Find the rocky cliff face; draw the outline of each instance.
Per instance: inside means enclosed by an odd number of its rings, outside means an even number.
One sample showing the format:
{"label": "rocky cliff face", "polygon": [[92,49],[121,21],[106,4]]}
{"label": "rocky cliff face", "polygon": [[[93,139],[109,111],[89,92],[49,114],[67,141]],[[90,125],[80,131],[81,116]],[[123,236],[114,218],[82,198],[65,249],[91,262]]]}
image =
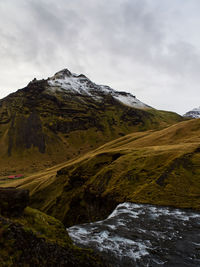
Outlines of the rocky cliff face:
{"label": "rocky cliff face", "polygon": [[75,75],[66,69],[57,73],[52,77],[45,80],[33,80],[24,88],[8,96],[0,101],[0,175],[6,175],[15,171],[19,171],[22,173],[31,172],[68,160],[86,152],[108,141],[124,135],[133,131],[140,131],[162,127],[183,119],[176,114],[172,113],[156,111],[140,101],[136,97],[124,92],[118,92],[107,86],[97,85],[91,81],[84,75]]}

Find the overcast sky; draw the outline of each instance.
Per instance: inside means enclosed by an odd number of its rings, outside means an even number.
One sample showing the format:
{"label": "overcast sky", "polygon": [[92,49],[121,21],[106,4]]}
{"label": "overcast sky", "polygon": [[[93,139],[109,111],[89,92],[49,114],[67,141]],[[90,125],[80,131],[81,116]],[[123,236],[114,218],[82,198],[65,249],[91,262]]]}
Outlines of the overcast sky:
{"label": "overcast sky", "polygon": [[200,105],[200,0],[194,0],[72,0],[0,0],[0,98],[27,85],[27,83],[35,77],[39,79],[49,77],[61,69],[66,68],[75,73],[83,73],[96,83],[108,85],[115,89],[131,92],[140,100],[158,109],[171,110],[182,114],[191,109]]}

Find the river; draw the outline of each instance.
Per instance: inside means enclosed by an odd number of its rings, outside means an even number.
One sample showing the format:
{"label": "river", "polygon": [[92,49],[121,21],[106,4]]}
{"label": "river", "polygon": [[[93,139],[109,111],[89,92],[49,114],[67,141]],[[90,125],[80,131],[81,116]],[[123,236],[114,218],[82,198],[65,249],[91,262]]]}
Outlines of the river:
{"label": "river", "polygon": [[76,225],[67,229],[70,236],[76,245],[82,247],[91,248],[102,254],[104,258],[117,267],[145,266],[174,266],[178,267],[191,266],[200,266],[200,213],[189,210],[185,210],[158,206],[129,203],[124,203],[118,205],[109,217],[105,220],[92,223],[88,223],[80,225]]}

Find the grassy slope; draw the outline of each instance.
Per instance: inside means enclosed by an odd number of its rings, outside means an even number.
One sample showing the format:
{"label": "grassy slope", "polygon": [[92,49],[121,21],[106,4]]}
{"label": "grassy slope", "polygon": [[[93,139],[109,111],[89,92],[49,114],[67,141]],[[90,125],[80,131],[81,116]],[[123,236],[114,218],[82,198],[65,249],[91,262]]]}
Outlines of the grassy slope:
{"label": "grassy slope", "polygon": [[163,205],[168,205],[185,208],[192,208],[200,210],[200,119],[196,119],[179,123],[159,131],[149,131],[130,134],[108,143],[95,150],[94,150],[75,160],[70,161],[64,164],[21,180],[10,183],[10,185],[16,185],[23,188],[30,188],[32,196],[32,205],[62,220],[66,225],[103,218],[113,209],[116,204],[125,201],[130,201],[144,203],[149,203]]}

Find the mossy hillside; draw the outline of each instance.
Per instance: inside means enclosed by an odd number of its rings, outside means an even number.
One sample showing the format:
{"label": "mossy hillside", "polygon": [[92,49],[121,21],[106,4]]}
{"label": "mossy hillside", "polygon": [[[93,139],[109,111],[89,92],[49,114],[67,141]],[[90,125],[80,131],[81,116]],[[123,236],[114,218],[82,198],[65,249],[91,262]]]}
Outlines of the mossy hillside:
{"label": "mossy hillside", "polygon": [[29,174],[42,169],[48,166],[52,166],[83,154],[109,141],[120,137],[132,132],[163,128],[178,121],[184,120],[183,118],[175,113],[160,111],[149,109],[144,110],[131,108],[122,104],[110,96],[105,98],[103,102],[96,101],[90,97],[65,93],[58,91],[54,94],[49,93],[48,86],[46,81],[39,81],[34,83],[30,83],[26,88],[19,90],[0,101],[0,153],[1,157],[0,164],[0,173],[2,176],[10,174],[16,171],[25,174]]}
{"label": "mossy hillside", "polygon": [[24,215],[18,218],[8,218],[0,217],[0,260],[0,265],[3,266],[73,266],[107,266],[106,263],[102,264],[98,256],[93,254],[92,250],[81,249],[73,245],[62,223],[57,220],[56,219],[36,210],[29,208],[25,209]]}
{"label": "mossy hillside", "polygon": [[18,218],[14,218],[13,221],[17,223],[20,223],[26,230],[30,230],[31,231],[37,236],[41,238],[45,238],[46,241],[55,243],[61,246],[73,246],[72,243],[71,239],[69,237],[63,224],[58,220],[41,212],[38,210],[27,207],[24,212],[24,215]]}
{"label": "mossy hillside", "polygon": [[154,131],[142,132],[130,134],[108,143],[86,154],[48,171],[41,173],[16,182],[15,185],[23,188],[27,188],[31,190],[31,205],[40,209],[58,218],[67,225],[71,225],[77,223],[101,219],[107,216],[117,204],[126,201],[164,205],[169,205],[177,207],[186,208],[200,209],[200,182],[199,178],[200,172],[200,120],[191,120],[182,122],[159,131]]}
{"label": "mossy hillside", "polygon": [[[77,166],[72,170],[66,170],[65,179],[62,194],[56,197],[56,202],[48,203],[46,211],[61,219],[66,224],[72,224],[87,221],[97,220],[106,217],[112,210],[116,204],[126,201],[163,205],[167,205],[184,208],[189,208],[200,209],[200,183],[199,179],[200,171],[200,154],[196,152],[196,146],[190,152],[191,146],[186,155],[184,151],[185,147],[180,146],[169,150],[157,149],[155,151],[142,149],[126,154],[111,162],[107,161],[106,156],[101,155],[101,162],[96,157],[87,161],[83,164]],[[34,205],[34,198],[38,199],[37,193],[31,197]],[[116,151],[116,157],[120,153]],[[58,176],[58,178],[64,179]]]}
{"label": "mossy hillside", "polygon": [[[31,173],[49,166],[51,166],[69,159],[74,158],[105,143],[110,140],[115,139],[132,131],[143,131],[148,129],[160,127],[159,122],[153,123],[145,119],[143,123],[144,124],[132,125],[120,122],[117,125],[111,126],[110,121],[115,116],[109,117],[110,113],[108,117],[102,117],[102,131],[94,127],[83,130],[75,130],[66,134],[53,132],[44,126],[43,129],[43,135],[35,137],[44,140],[45,137],[45,147],[43,142],[41,145],[41,149],[45,148],[45,152],[41,153],[38,147],[33,145],[25,147],[22,142],[17,141],[16,136],[21,136],[21,127],[16,124],[17,130],[15,128],[15,132],[10,133],[5,128],[4,136],[2,136],[2,152],[3,154],[0,162],[2,166],[2,175],[11,174],[15,171],[25,173]],[[12,138],[13,145],[18,142],[18,146],[14,148],[14,151],[10,157],[6,156],[7,150],[6,142],[8,143],[9,138]],[[23,140],[26,139],[25,137],[19,139]],[[173,123],[170,120],[169,123]]]}

